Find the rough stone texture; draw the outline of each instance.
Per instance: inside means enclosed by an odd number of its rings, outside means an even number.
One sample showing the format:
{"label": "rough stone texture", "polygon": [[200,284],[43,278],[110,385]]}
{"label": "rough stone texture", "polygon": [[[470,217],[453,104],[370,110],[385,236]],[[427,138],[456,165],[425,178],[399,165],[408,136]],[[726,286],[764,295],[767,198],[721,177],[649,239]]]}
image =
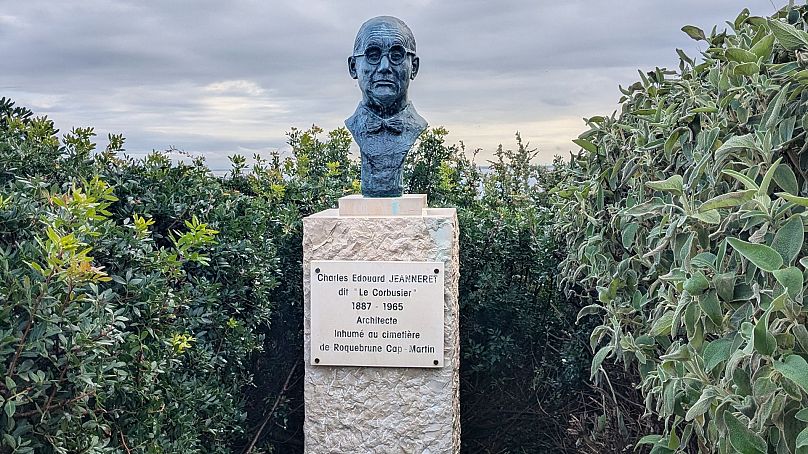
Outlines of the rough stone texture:
{"label": "rough stone texture", "polygon": [[[305,449],[307,453],[459,453],[460,442],[459,383],[459,333],[458,312],[459,251],[457,218],[455,209],[425,209],[422,216],[370,217],[340,217],[337,209],[320,212],[304,219],[304,307],[305,413]],[[444,261],[445,265],[444,322],[444,367],[439,369],[407,368],[337,367],[310,365],[310,260]]]}

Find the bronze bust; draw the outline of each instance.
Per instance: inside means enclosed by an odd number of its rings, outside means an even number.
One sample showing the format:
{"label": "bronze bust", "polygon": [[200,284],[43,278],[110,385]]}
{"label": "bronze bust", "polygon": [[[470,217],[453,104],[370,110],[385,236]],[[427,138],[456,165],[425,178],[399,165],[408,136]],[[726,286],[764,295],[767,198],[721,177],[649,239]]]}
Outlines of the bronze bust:
{"label": "bronze bust", "polygon": [[347,59],[350,76],[358,80],[363,98],[353,115],[344,122],[360,147],[361,159],[361,194],[366,197],[397,197],[402,195],[403,186],[402,175],[403,164],[407,154],[419,136],[427,128],[427,123],[416,111],[407,96],[410,81],[416,77],[420,62],[416,52],[415,39],[409,27],[399,19],[389,16],[379,16],[366,21],[360,28],[356,36],[353,54]]}

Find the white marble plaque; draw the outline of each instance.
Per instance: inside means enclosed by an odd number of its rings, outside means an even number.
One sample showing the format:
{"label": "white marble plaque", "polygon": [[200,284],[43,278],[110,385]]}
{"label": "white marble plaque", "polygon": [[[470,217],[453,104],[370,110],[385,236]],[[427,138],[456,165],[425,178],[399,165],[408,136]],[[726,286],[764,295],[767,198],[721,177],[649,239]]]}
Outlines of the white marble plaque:
{"label": "white marble plaque", "polygon": [[311,299],[311,365],[328,366],[424,367],[435,368],[444,366],[444,264],[440,262],[366,261],[312,261],[310,265]]}

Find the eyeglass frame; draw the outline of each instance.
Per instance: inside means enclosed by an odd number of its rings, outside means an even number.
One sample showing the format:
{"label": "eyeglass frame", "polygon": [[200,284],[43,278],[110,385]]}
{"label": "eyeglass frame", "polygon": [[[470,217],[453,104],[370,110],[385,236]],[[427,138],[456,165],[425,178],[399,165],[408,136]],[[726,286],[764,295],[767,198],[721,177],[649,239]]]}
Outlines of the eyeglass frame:
{"label": "eyeglass frame", "polygon": [[[395,45],[389,47],[386,52],[383,51],[380,56],[378,62],[374,63],[369,60],[366,54],[368,49],[375,47],[376,48],[382,49],[382,46],[373,45],[366,47],[363,54],[357,54],[351,56],[353,57],[365,57],[369,64],[376,65],[381,63],[382,58],[386,56],[389,62],[393,65],[397,66],[403,64],[406,58],[406,55],[416,56],[416,52],[410,49],[403,45],[399,44],[395,44]],[[398,46],[404,49],[405,53],[405,58],[397,63],[393,61],[390,57],[390,52],[392,48]]]}

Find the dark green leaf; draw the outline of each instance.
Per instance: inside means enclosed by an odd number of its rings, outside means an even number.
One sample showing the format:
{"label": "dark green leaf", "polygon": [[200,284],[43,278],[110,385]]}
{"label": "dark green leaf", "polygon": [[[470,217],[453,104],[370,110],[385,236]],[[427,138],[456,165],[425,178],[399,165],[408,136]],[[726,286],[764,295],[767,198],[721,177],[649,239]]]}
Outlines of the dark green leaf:
{"label": "dark green leaf", "polygon": [[5,440],[9,447],[13,448],[12,449],[17,447],[17,441],[11,434],[7,433],[3,433],[3,439]]}
{"label": "dark green leaf", "polygon": [[692,66],[694,65],[694,63],[693,59],[686,55],[683,50],[677,48],[676,51],[681,60],[682,61]]}
{"label": "dark green leaf", "polygon": [[690,110],[689,113],[713,113],[718,112],[719,109],[715,106],[706,106],[702,107],[698,107]]}
{"label": "dark green leaf", "polygon": [[698,268],[709,268],[711,269],[715,267],[716,255],[710,252],[701,252],[691,259],[691,266]]}
{"label": "dark green leaf", "polygon": [[795,175],[792,169],[786,165],[782,165],[777,168],[774,175],[774,180],[780,188],[791,194],[796,195],[799,193],[799,186]]}
{"label": "dark green leaf", "polygon": [[626,249],[630,248],[634,242],[635,236],[639,226],[639,223],[633,222],[626,226],[623,230],[621,237],[621,241],[623,245]]}
{"label": "dark green leaf", "polygon": [[573,139],[572,141],[576,144],[580,146],[582,148],[592,153],[596,153],[597,151],[597,146],[591,142],[585,139],[579,139],[581,138],[577,139]]}
{"label": "dark green leaf", "polygon": [[659,443],[659,444],[654,445],[649,454],[673,454],[675,451],[667,446],[663,443]]}
{"label": "dark green leaf", "polygon": [[731,176],[742,183],[747,190],[753,190],[758,191],[759,187],[752,179],[745,175],[739,172],[728,169],[725,169],[721,171],[724,174]]}
{"label": "dark green leaf", "polygon": [[771,165],[765,174],[761,182],[760,187],[758,191],[758,195],[767,195],[768,193],[769,186],[773,178],[777,168],[780,165],[782,158],[779,158]]}
{"label": "dark green leaf", "polygon": [[705,370],[710,373],[717,366],[728,359],[732,353],[731,348],[734,340],[730,338],[721,338],[709,343],[705,348],[704,354]]}
{"label": "dark green leaf", "polygon": [[760,66],[756,63],[742,63],[735,66],[733,73],[737,75],[751,76],[760,73]]}
{"label": "dark green leaf", "polygon": [[730,411],[724,412],[724,420],[729,432],[728,437],[731,445],[742,454],[766,454],[767,450],[767,444],[765,440],[751,430],[735,416]]}
{"label": "dark green leaf", "polygon": [[702,212],[698,212],[691,214],[691,218],[692,217],[701,221],[707,224],[711,224],[713,225],[721,223],[721,218],[720,214],[717,210],[713,209]]}
{"label": "dark green leaf", "polygon": [[777,193],[776,195],[781,198],[789,202],[791,202],[801,206],[808,207],[808,198],[796,196],[788,193]]}
{"label": "dark green leaf", "polygon": [[756,63],[758,59],[757,55],[747,50],[739,48],[728,48],[725,54],[727,58],[732,61],[740,63]]}
{"label": "dark green leaf", "polygon": [[700,28],[690,25],[686,25],[680,29],[687,34],[691,38],[695,40],[706,40],[706,37],[704,33]]}
{"label": "dark green leaf", "polygon": [[786,357],[783,362],[778,361],[774,362],[774,368],[786,378],[790,380],[802,388],[804,392],[808,392],[808,364],[805,359],[798,355],[793,354]]}
{"label": "dark green leaf", "polygon": [[733,302],[736,277],[735,271],[727,273],[717,274],[713,277],[713,284],[717,291],[718,295],[724,302]]}
{"label": "dark green leaf", "polygon": [[716,326],[722,326],[723,320],[723,312],[717,295],[715,291],[711,291],[704,294],[699,297],[699,304],[702,310]]}
{"label": "dark green leaf", "polygon": [[704,202],[698,209],[699,212],[704,212],[715,209],[731,207],[742,205],[755,197],[756,191],[754,190],[743,190],[741,191],[731,192],[714,197]]}
{"label": "dark green leaf", "polygon": [[651,435],[646,435],[641,438],[637,443],[637,445],[651,444],[655,444],[663,439],[663,435],[653,434]]}
{"label": "dark green leaf", "polygon": [[773,335],[769,331],[768,321],[769,317],[769,313],[767,312],[761,317],[755,325],[753,332],[753,344],[756,351],[765,356],[771,356],[776,347],[776,341]]}
{"label": "dark green leaf", "polygon": [[606,309],[602,305],[598,304],[592,304],[584,307],[579,311],[576,318],[576,322],[580,321],[584,317],[591,315],[597,314]]}
{"label": "dark green leaf", "polygon": [[681,196],[683,189],[683,181],[682,176],[678,175],[673,175],[665,180],[658,181],[654,181],[646,182],[645,184],[648,188],[664,192],[670,192]]}
{"label": "dark green leaf", "polygon": [[692,421],[696,417],[703,414],[708,411],[712,403],[715,399],[715,390],[709,387],[704,389],[700,397],[687,412],[685,418],[686,421]]}
{"label": "dark green leaf", "polygon": [[743,24],[750,15],[750,12],[748,8],[744,8],[738,15],[733,23],[734,29],[736,30],[740,29]]}
{"label": "dark green leaf", "polygon": [[732,370],[732,376],[733,382],[736,387],[737,393],[743,396],[752,394],[752,388],[750,378],[747,372],[742,368],[738,367]]}
{"label": "dark green leaf", "polygon": [[804,227],[801,216],[795,215],[788,219],[777,231],[772,242],[772,248],[777,251],[785,264],[793,264],[796,258],[800,253],[804,239]]}
{"label": "dark green leaf", "polygon": [[12,399],[6,401],[4,407],[5,414],[10,418],[15,414],[16,409],[16,405],[15,401]]}
{"label": "dark green leaf", "polygon": [[773,273],[776,279],[783,287],[787,289],[790,297],[795,298],[798,294],[802,292],[803,286],[803,273],[797,268],[792,266],[787,268],[776,270]]}
{"label": "dark green leaf", "polygon": [[665,204],[661,199],[657,198],[653,198],[648,202],[635,206],[625,210],[623,214],[630,216],[641,216],[651,214],[656,214],[660,213]]}
{"label": "dark green leaf", "polygon": [[612,351],[612,346],[605,346],[598,351],[594,356],[592,362],[590,370],[590,379],[594,378],[600,368],[601,365],[605,359]]}
{"label": "dark green leaf", "polygon": [[753,134],[747,134],[742,136],[735,136],[731,137],[716,150],[716,154],[734,149],[750,149],[760,151],[760,149],[755,140]]}
{"label": "dark green leaf", "polygon": [[768,34],[753,45],[750,51],[758,57],[764,60],[764,63],[768,59],[772,52],[775,39],[774,34]]}
{"label": "dark green leaf", "polygon": [[709,282],[702,271],[698,271],[683,283],[683,287],[686,291],[692,295],[699,295],[706,290],[709,286]]}
{"label": "dark green leaf", "polygon": [[649,334],[654,337],[661,336],[666,336],[671,333],[674,311],[666,311],[663,315],[656,319],[651,328]]}
{"label": "dark green leaf", "polygon": [[672,132],[666,140],[663,146],[663,150],[666,155],[670,155],[675,145],[677,144],[681,134],[682,130],[681,128],[677,128]]}
{"label": "dark green leaf", "polygon": [[694,337],[697,328],[696,326],[699,321],[700,323],[702,312],[698,304],[694,302],[690,302],[687,306],[685,310],[684,317],[684,322],[687,332],[689,338]]}
{"label": "dark green leaf", "polygon": [[802,324],[795,324],[792,328],[792,332],[798,342],[804,351],[808,352],[808,329]]}
{"label": "dark green leaf", "polygon": [[808,447],[808,427],[807,427],[801,431],[798,435],[796,441],[796,448]]}
{"label": "dark green leaf", "polygon": [[800,30],[793,26],[775,19],[770,19],[768,22],[769,26],[779,43],[788,50],[797,50],[803,48],[808,47],[808,33]]}
{"label": "dark green leaf", "polygon": [[779,253],[770,247],[765,245],[751,243],[735,238],[728,238],[727,240],[732,247],[743,256],[762,270],[770,272],[780,268],[783,264],[783,260]]}

